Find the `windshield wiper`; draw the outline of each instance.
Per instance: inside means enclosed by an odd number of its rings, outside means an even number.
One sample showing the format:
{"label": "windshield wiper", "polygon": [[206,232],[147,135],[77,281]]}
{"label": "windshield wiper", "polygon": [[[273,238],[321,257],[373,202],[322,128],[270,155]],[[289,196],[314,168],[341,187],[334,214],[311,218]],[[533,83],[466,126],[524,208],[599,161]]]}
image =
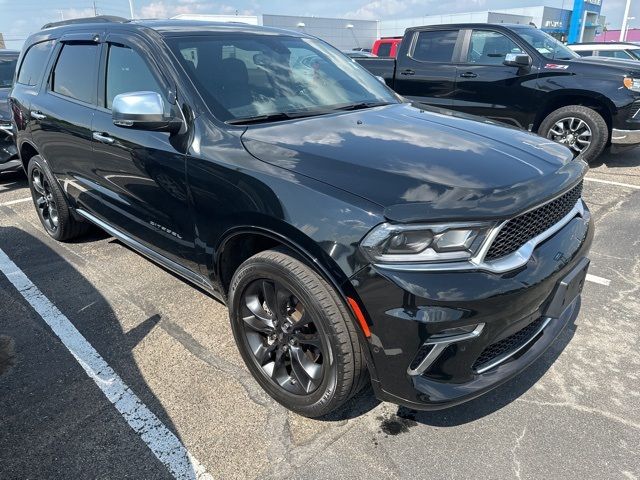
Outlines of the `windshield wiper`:
{"label": "windshield wiper", "polygon": [[380,106],[389,105],[389,102],[359,102],[334,108],[335,111],[348,111],[364,109],[376,107]]}
{"label": "windshield wiper", "polygon": [[260,115],[252,117],[248,117],[231,119],[226,121],[227,124],[236,125],[245,125],[259,123],[264,123],[283,120],[294,119],[323,115],[331,112],[324,110],[320,110],[318,111],[296,112],[281,112],[270,114]]}
{"label": "windshield wiper", "polygon": [[244,125],[248,124],[284,120],[293,118],[288,114],[282,112],[280,113],[262,115],[251,117],[238,118],[227,120],[226,123],[233,125]]}

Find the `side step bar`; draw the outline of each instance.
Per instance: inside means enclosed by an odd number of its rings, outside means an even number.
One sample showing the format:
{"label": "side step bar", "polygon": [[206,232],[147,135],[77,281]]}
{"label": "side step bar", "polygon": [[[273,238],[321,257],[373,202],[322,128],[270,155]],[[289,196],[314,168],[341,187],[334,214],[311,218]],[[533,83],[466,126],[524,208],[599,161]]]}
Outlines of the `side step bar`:
{"label": "side step bar", "polygon": [[188,281],[212,294],[213,296],[222,301],[221,296],[215,291],[210,283],[204,277],[169,259],[155,251],[145,246],[136,240],[123,233],[86,211],[79,208],[75,210],[77,214],[94,224],[139,253],[156,263],[164,267]]}

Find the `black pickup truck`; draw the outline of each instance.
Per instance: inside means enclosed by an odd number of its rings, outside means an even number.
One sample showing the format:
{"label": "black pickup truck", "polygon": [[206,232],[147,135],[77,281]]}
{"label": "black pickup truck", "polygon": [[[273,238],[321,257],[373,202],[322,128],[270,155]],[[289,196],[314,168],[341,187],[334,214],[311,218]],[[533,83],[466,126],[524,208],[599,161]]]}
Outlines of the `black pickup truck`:
{"label": "black pickup truck", "polygon": [[358,58],[358,62],[385,81],[394,90],[408,99],[421,103],[460,111],[511,124],[564,144],[571,148],[574,154],[589,162],[595,160],[607,145],[619,149],[640,144],[640,64],[623,60],[607,62],[580,57],[557,40],[532,26],[498,24],[459,24],[409,28],[406,32],[396,59]]}

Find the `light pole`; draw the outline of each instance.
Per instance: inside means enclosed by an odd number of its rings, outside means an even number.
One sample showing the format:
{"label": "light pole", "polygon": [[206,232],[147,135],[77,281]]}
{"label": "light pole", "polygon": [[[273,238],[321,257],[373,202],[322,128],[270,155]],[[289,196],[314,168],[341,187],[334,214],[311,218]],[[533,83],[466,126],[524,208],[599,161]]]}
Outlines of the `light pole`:
{"label": "light pole", "polygon": [[626,31],[628,27],[629,15],[631,3],[631,0],[626,0],[626,4],[624,13],[622,26],[621,28],[619,41],[624,42],[626,38]]}
{"label": "light pole", "polygon": [[129,0],[130,14],[130,18],[133,19],[134,19],[134,13],[133,0]]}

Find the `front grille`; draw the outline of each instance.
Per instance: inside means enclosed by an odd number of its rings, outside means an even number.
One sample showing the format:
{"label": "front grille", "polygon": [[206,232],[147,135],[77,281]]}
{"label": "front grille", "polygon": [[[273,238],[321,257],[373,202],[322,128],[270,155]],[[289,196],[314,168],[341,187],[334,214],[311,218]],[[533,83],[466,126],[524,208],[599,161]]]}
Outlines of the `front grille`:
{"label": "front grille", "polygon": [[544,232],[557,223],[572,210],[581,196],[583,185],[582,181],[566,193],[556,199],[528,212],[509,220],[502,228],[493,242],[486,255],[485,260],[494,260],[515,252],[527,242]]}
{"label": "front grille", "polygon": [[490,345],[483,351],[471,367],[475,370],[480,369],[502,355],[515,351],[530,341],[535,333],[541,326],[545,319],[542,316],[522,329],[508,337]]}

